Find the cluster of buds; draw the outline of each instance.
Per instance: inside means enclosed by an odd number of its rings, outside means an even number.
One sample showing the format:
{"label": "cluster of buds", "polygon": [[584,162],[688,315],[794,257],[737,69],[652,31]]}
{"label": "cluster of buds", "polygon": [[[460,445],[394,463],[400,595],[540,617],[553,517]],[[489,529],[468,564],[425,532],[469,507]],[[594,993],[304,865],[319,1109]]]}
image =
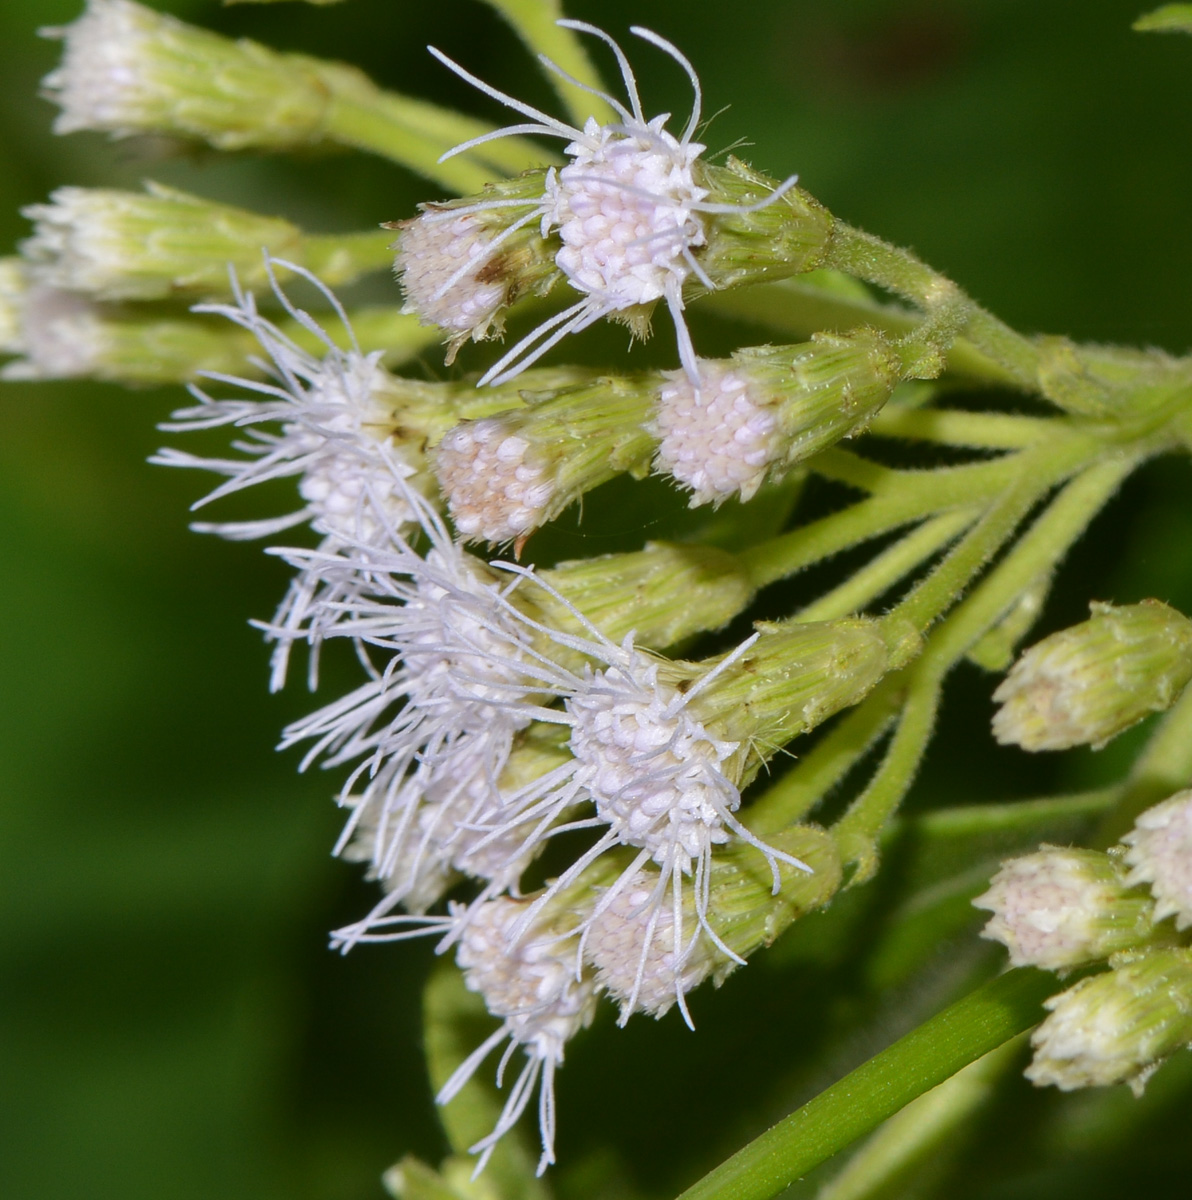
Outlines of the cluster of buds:
{"label": "cluster of buds", "polygon": [[1183,791],[1144,812],[1120,845],[1107,852],[1044,846],[1038,852],[1006,862],[974,904],[994,913],[982,935],[1005,944],[1014,966],[1036,966],[1063,974],[1072,969],[1108,963],[1109,970],[1082,979],[1046,1002],[1049,1015],[1033,1034],[1034,1058],[1025,1075],[1037,1085],[1054,1085],[1064,1090],[1126,1082],[1140,1095],[1150,1076],[1173,1051],[1192,1044],[1192,951],[1182,933],[1192,922],[1192,791]]}

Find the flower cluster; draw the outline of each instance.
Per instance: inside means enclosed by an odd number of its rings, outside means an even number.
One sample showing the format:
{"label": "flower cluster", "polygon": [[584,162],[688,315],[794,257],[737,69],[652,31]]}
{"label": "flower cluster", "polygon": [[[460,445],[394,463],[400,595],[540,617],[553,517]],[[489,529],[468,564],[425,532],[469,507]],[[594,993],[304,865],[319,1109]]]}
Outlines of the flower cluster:
{"label": "flower cluster", "polygon": [[1046,1002],[1050,1014],[1033,1035],[1034,1060],[1025,1074],[1038,1085],[1052,1084],[1064,1090],[1126,1082],[1140,1095],[1149,1077],[1174,1050],[1192,1043],[1192,951],[1179,934],[1192,924],[1192,791],[1184,791],[1143,812],[1120,845],[1106,852],[1050,847],[1005,863],[975,904],[994,913],[983,934],[1006,945],[1012,964],[1035,966],[1060,972],[1108,961],[1109,971],[1083,979]]}
{"label": "flower cluster", "polygon": [[[564,562],[522,557],[533,533],[615,476],[666,475],[694,506],[745,504],[768,488],[782,513],[794,489],[783,479],[810,463],[850,485],[897,473],[832,449],[880,419],[900,383],[935,378],[964,321],[953,284],[901,288],[924,317],[815,333],[794,344],[744,347],[719,360],[697,355],[684,313],[700,295],[816,271],[837,251],[837,222],[794,184],[703,157],[700,85],[692,65],[672,43],[639,26],[631,32],[684,70],[694,98],[680,133],[647,112],[625,51],[594,25],[561,20],[559,36],[587,35],[612,54],[625,89],[621,99],[543,59],[557,80],[588,95],[594,115],[562,120],[496,90],[435,49],[441,63],[522,118],[501,130],[378,89],[352,69],[199,31],[128,0],[89,0],[46,87],[61,108],[58,129],[161,134],[225,148],[299,149],[331,142],[379,151],[457,193],[377,232],[325,234],[152,184],[142,193],[64,187],[25,211],[35,230],[0,268],[0,349],[19,357],[6,374],[187,381],[193,401],[162,427],[173,434],[232,430],[232,449],[215,458],[167,447],[153,461],[214,472],[222,481],[195,507],[225,503],[257,485],[290,481],[298,497],[274,517],[196,522],[194,529],[240,540],[294,533],[297,544],[269,548],[296,572],[274,617],[259,624],[274,647],[271,686],[283,687],[295,650],[308,649],[313,690],[321,652],[346,642],[362,668],[358,684],[286,728],[281,745],[303,747],[303,763],[345,770],[337,798],[347,816],[336,850],[380,885],[371,911],[332,934],[336,948],[434,935],[498,1026],[448,1074],[438,1099],[449,1104],[500,1046],[498,1085],[515,1053],[521,1063],[492,1130],[472,1146],[481,1168],[536,1097],[543,1171],[555,1159],[555,1078],[569,1044],[607,996],[627,1019],[677,1009],[691,1026],[690,992],[708,978],[717,982],[840,887],[846,867],[867,862],[889,809],[844,839],[806,822],[811,805],[852,762],[821,770],[819,795],[785,810],[754,803],[749,786],[793,740],[871,696],[856,756],[875,744],[910,685],[884,677],[910,663],[947,602],[877,617],[856,615],[926,563],[963,529],[965,486],[949,491],[944,539],[925,520],[939,511],[907,503],[840,540],[753,532],[749,515],[715,531],[733,505],[674,541]],[[1004,930],[1066,888],[1079,894],[1015,943],[1019,957],[1065,967],[1143,943],[1155,915],[1105,863],[1075,856],[1051,864],[1026,907],[1005,901]],[[924,519],[814,612],[732,628],[763,587],[852,545]],[[607,318],[644,338],[660,303],[676,326],[678,370],[615,372],[539,363],[563,339]],[[398,368],[438,335],[449,366],[465,343],[499,336],[525,300],[549,304],[556,285],[570,297],[479,373],[432,380]],[[404,296],[404,310],[345,312],[329,287],[393,264]],[[549,167],[524,136],[562,139],[564,161]],[[1085,929],[1081,906],[1114,904],[1127,914]],[[1146,876],[1163,905],[1176,904],[1174,888]],[[998,556],[989,548],[957,560],[978,567]],[[163,306],[179,297],[199,301],[187,316]],[[486,554],[473,543],[512,547],[511,560]],[[315,301],[311,312],[292,301],[293,282]]]}

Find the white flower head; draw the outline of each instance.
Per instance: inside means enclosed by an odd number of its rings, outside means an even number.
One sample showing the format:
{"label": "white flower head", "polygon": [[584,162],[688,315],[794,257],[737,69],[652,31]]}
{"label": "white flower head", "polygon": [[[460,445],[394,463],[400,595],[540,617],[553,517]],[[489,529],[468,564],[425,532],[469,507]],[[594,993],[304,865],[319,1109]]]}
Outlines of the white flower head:
{"label": "white flower head", "polygon": [[[620,68],[628,104],[584,86],[544,56],[542,60],[551,71],[607,103],[620,119],[603,125],[590,117],[581,130],[492,88],[432,46],[431,53],[467,82],[530,120],[457,145],[451,155],[497,137],[531,132],[564,139],[568,165],[547,173],[543,195],[520,202],[530,209],[515,226],[539,218],[543,238],[556,232],[562,244],[554,262],[583,299],[545,321],[494,364],[479,382],[496,384],[513,377],[564,338],[606,317],[632,318],[660,300],[665,301],[675,323],[681,360],[693,382],[699,385],[695,355],[683,315],[683,286],[692,275],[710,290],[715,286],[701,267],[695,252],[707,242],[703,214],[746,210],[707,201],[708,191],[697,183],[695,165],[706,146],[692,140],[701,118],[701,89],[693,66],[673,44],[651,31],[634,25],[630,32],[667,53],[682,66],[693,86],[694,102],[688,122],[678,138],[665,128],[669,113],[646,119],[633,72],[623,51],[609,35],[586,22],[562,20],[559,25],[599,38],[612,49]],[[762,203],[773,202],[795,182],[791,178]],[[469,260],[468,269],[474,271],[480,257]],[[484,211],[482,201],[470,211]],[[514,208],[508,200],[493,203]]]}
{"label": "white flower head", "polygon": [[1146,884],[1155,898],[1155,920],[1174,915],[1176,928],[1182,930],[1192,925],[1192,791],[1183,791],[1148,809],[1139,816],[1134,827],[1122,840],[1129,847],[1125,858],[1131,869],[1126,881],[1131,885]]}
{"label": "white flower head", "polygon": [[507,288],[503,279],[487,277],[483,269],[496,252],[498,234],[488,229],[474,213],[453,208],[430,209],[417,218],[403,224],[395,262],[407,300],[404,311],[417,314],[424,322],[439,325],[451,335],[448,363],[453,360],[456,350],[469,336],[481,341],[499,321],[499,314],[506,301]]}
{"label": "white flower head", "polygon": [[777,408],[760,393],[757,382],[738,366],[707,360],[697,360],[698,385],[683,372],[669,372],[659,392],[652,431],[660,438],[654,469],[666,473],[691,490],[691,505],[719,504],[735,494],[745,501],[755,494],[782,448]]}
{"label": "white flower head", "polygon": [[440,1104],[448,1104],[497,1046],[508,1041],[496,1075],[499,1086],[512,1054],[520,1046],[526,1059],[493,1131],[470,1149],[480,1156],[476,1171],[482,1170],[499,1139],[517,1122],[537,1088],[539,1125],[542,1143],[538,1174],[555,1161],[554,1144],[556,1125],[554,1079],[557,1067],[563,1062],[566,1043],[593,1019],[596,1003],[595,983],[590,973],[577,976],[573,950],[554,928],[532,927],[518,936],[513,933],[527,907],[526,902],[500,897],[472,906],[463,925],[456,955],[468,988],[482,996],[489,1011],[504,1023],[461,1064],[436,1097]]}
{"label": "white flower head", "polygon": [[[695,705],[700,694],[754,645],[756,634],[695,679],[667,660],[636,647],[632,634],[616,645],[542,580],[514,563],[493,564],[534,582],[566,607],[587,636],[576,636],[548,628],[523,615],[525,624],[589,661],[580,671],[535,654],[543,689],[563,698],[564,709],[540,709],[537,717],[569,728],[570,761],[502,800],[505,811],[532,830],[530,838],[553,836],[564,830],[595,828],[601,835],[555,881],[523,916],[526,923],[605,852],[622,845],[639,851],[605,898],[607,904],[647,862],[657,864],[662,877],[651,907],[660,905],[669,883],[678,926],[686,878],[692,882],[697,923],[720,951],[737,964],[743,962],[710,927],[707,919],[712,849],[735,838],[757,847],[769,862],[776,892],[779,886],[778,860],[809,871],[800,861],[759,841],[734,815],[742,800],[737,783],[740,743],[716,737],[697,719]],[[563,820],[580,804],[591,804],[592,816]]]}
{"label": "white flower head", "polygon": [[[419,523],[418,476],[423,467],[421,453],[394,437],[392,412],[381,398],[385,376],[378,353],[363,354],[355,342],[347,317],[332,292],[308,271],[284,260],[267,258],[266,267],[276,296],[289,314],[320,341],[325,352],[320,358],[303,350],[258,311],[252,293],[244,292],[233,277],[234,303],[197,305],[193,311],[223,316],[253,334],[269,359],[261,364],[273,379],[262,381],[208,372],[207,377],[251,393],[251,397],[217,400],[196,384],[188,388],[200,404],[179,410],[160,428],[175,433],[230,426],[247,434],[232,445],[243,457],[210,459],[169,448],[160,450],[149,460],[160,465],[201,468],[225,476],[227,480],[193,505],[195,509],[254,485],[282,478],[296,478],[301,507],[280,517],[242,522],[194,522],[191,528],[237,540],[265,537],[307,522],[325,538],[325,549],[347,543],[364,546],[386,542],[391,531]],[[284,683],[290,643],[297,638],[307,638],[309,621],[327,603],[341,598],[341,587],[353,587],[352,572],[341,572],[334,583],[328,570],[319,574],[303,569],[295,580],[273,621],[278,641],[272,686],[275,690]],[[294,306],[276,280],[274,266],[286,267],[314,285],[327,298],[349,336],[350,348],[343,351],[308,313]]]}
{"label": "white flower head", "polygon": [[[326,766],[356,762],[342,793],[353,811],[337,849],[347,846],[361,825],[366,831],[372,872],[388,884],[390,894],[366,919],[342,933],[345,941],[372,940],[397,902],[416,907],[443,882],[447,868],[488,880],[495,890],[515,886],[525,864],[540,848],[518,806],[508,812],[498,782],[518,733],[537,719],[559,673],[533,646],[534,631],[511,598],[522,577],[501,575],[452,540],[438,513],[420,495],[409,493],[425,554],[391,528],[388,544],[284,551],[286,559],[316,580],[328,578],[337,594],[321,601],[304,628],[307,638],[347,637],[357,643],[363,660],[384,659],[367,683],[286,729],[281,745],[312,742],[302,766],[322,757]],[[270,629],[277,638],[297,637],[292,627]]]}

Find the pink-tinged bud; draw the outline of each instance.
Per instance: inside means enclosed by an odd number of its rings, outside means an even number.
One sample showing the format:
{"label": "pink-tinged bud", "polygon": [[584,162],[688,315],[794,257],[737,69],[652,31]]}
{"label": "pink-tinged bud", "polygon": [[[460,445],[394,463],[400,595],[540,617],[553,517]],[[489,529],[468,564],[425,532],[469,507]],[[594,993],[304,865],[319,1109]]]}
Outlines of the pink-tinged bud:
{"label": "pink-tinged bud", "polygon": [[1149,714],[1170,707],[1192,677],[1192,622],[1160,601],[1150,600],[1135,605],[1119,606],[1093,602],[1089,620],[1049,636],[1023,653],[993,696],[1002,705],[992,720],[996,740],[1032,751],[1065,749],[1080,745],[1101,746]]}

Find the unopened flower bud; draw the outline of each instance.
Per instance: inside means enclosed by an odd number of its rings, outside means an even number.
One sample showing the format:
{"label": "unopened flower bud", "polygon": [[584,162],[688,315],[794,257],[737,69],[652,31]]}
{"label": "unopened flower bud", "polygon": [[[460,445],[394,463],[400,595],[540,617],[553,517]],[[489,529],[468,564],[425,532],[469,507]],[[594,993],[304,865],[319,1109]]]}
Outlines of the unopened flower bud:
{"label": "unopened flower bud", "polygon": [[1185,949],[1159,949],[1107,972],[1081,981],[1045,1002],[1050,1014],[1033,1035],[1034,1059],[1024,1074],[1037,1086],[1054,1085],[1065,1091],[1126,1082],[1140,1095],[1149,1077],[1167,1056],[1192,1040],[1192,951]]}
{"label": "unopened flower bud", "polygon": [[1162,602],[1151,600],[1125,607],[1093,602],[1091,619],[1045,638],[1023,653],[993,696],[1002,706],[993,718],[993,733],[1000,743],[1018,745],[1029,751],[1064,749],[1086,744],[1098,747],[1153,712],[1169,708],[1192,677],[1192,622]]}
{"label": "unopened flower bud", "polygon": [[381,90],[357,68],[300,54],[282,53],[247,39],[233,40],[188,24],[130,0],[88,0],[85,13],[70,25],[42,31],[65,42],[62,64],[44,79],[45,94],[62,108],[53,128],[59,134],[92,129],[120,137],[151,134],[202,140],[221,150],[259,149],[292,150],[332,142],[374,151],[462,192],[476,190],[496,171],[521,168],[541,159],[527,157],[527,143],[516,138],[439,164],[440,154],[456,142],[485,134],[488,125],[422,101]]}
{"label": "unopened flower bud", "polygon": [[226,151],[250,147],[287,148],[318,140],[328,98],[310,59],[282,54],[250,41],[233,41],[128,0],[89,0],[85,12],[73,24],[45,32],[66,42],[62,64],[44,80],[47,93],[62,109],[54,127],[57,134],[92,129],[123,136],[139,133],[164,133],[198,138]]}
{"label": "unopened flower bud", "polygon": [[1159,921],[1174,914],[1176,928],[1182,930],[1192,925],[1192,790],[1185,790],[1143,812],[1137,820],[1133,829],[1121,839],[1129,848],[1124,858],[1131,869],[1127,879],[1128,884],[1147,884],[1155,899],[1155,919]]}
{"label": "unopened flower bud", "polygon": [[864,617],[821,622],[758,622],[756,639],[744,653],[737,652],[719,671],[715,659],[699,663],[699,675],[688,679],[683,689],[693,696],[688,708],[712,733],[738,743],[728,773],[742,788],[774,751],[797,736],[812,729],[837,712],[859,702],[883,676],[901,647],[893,647],[881,623]]}
{"label": "unopened flower bud", "polygon": [[843,335],[821,334],[800,346],[759,348],[740,351],[727,361],[700,360],[698,390],[685,372],[669,372],[660,392],[652,428],[660,440],[654,467],[692,490],[691,504],[719,503],[735,494],[748,501],[764,482],[848,436],[858,433],[888,400],[901,376],[900,360],[881,333],[862,328]]}
{"label": "unopened flower bud", "polygon": [[620,473],[645,474],[655,442],[643,427],[649,411],[650,394],[640,379],[608,377],[586,386],[554,393],[525,394],[526,408],[485,419],[463,422],[444,436],[435,453],[436,473],[456,527],[465,538],[493,543],[520,542],[588,491]]}
{"label": "unopened flower bud", "polygon": [[531,171],[514,179],[488,186],[481,200],[424,205],[420,217],[398,223],[395,266],[406,300],[405,311],[416,315],[423,323],[438,325],[448,334],[448,364],[466,339],[479,341],[501,334],[505,309],[527,294],[544,294],[560,276],[554,260],[555,250],[544,242],[538,222],[525,219],[524,205],[518,203],[541,192],[544,173]]}
{"label": "unopened flower bud", "polygon": [[23,243],[21,250],[34,267],[37,279],[58,288],[89,293],[103,299],[156,299],[223,294],[229,290],[229,266],[234,267],[240,284],[248,289],[267,282],[267,260],[261,250],[309,266],[327,284],[345,283],[364,271],[386,265],[386,235],[382,232],[333,237],[309,237],[289,221],[268,217],[149,182],[144,193],[63,186],[52,194],[50,204],[27,206],[22,214],[36,222],[34,235]]}
{"label": "unopened flower bud", "polygon": [[648,543],[644,550],[565,561],[536,574],[569,603],[565,605],[540,592],[533,597],[542,619],[550,627],[582,633],[568,605],[577,609],[610,640],[618,642],[632,631],[643,644],[664,649],[696,633],[720,629],[748,606],[755,590],[739,560],[722,549],[695,544]]}
{"label": "unopened flower bud", "polygon": [[1115,953],[1145,944],[1152,934],[1152,900],[1128,889],[1114,860],[1100,851],[1043,846],[1038,852],[1006,861],[993,878],[989,890],[972,901],[975,906],[994,913],[981,935],[1006,945],[1012,966],[1033,966],[1060,971],[1105,959]]}
{"label": "unopened flower bud", "polygon": [[707,191],[705,206],[719,205],[733,210],[705,218],[706,242],[700,253],[700,264],[708,279],[719,289],[785,278],[816,269],[822,262],[831,238],[835,218],[804,190],[789,186],[777,200],[766,202],[779,186],[776,181],[756,172],[732,156],[723,167],[700,161],[698,181]]}
{"label": "unopened flower bud", "polygon": [[[6,349],[22,356],[4,366],[0,377],[12,380],[40,380],[89,377],[127,384],[155,384],[190,380],[201,371],[243,371],[256,342],[220,324],[198,318],[124,314],[98,305],[82,294],[34,284],[22,293],[15,290],[0,298]],[[9,283],[18,279],[10,270]]]}

